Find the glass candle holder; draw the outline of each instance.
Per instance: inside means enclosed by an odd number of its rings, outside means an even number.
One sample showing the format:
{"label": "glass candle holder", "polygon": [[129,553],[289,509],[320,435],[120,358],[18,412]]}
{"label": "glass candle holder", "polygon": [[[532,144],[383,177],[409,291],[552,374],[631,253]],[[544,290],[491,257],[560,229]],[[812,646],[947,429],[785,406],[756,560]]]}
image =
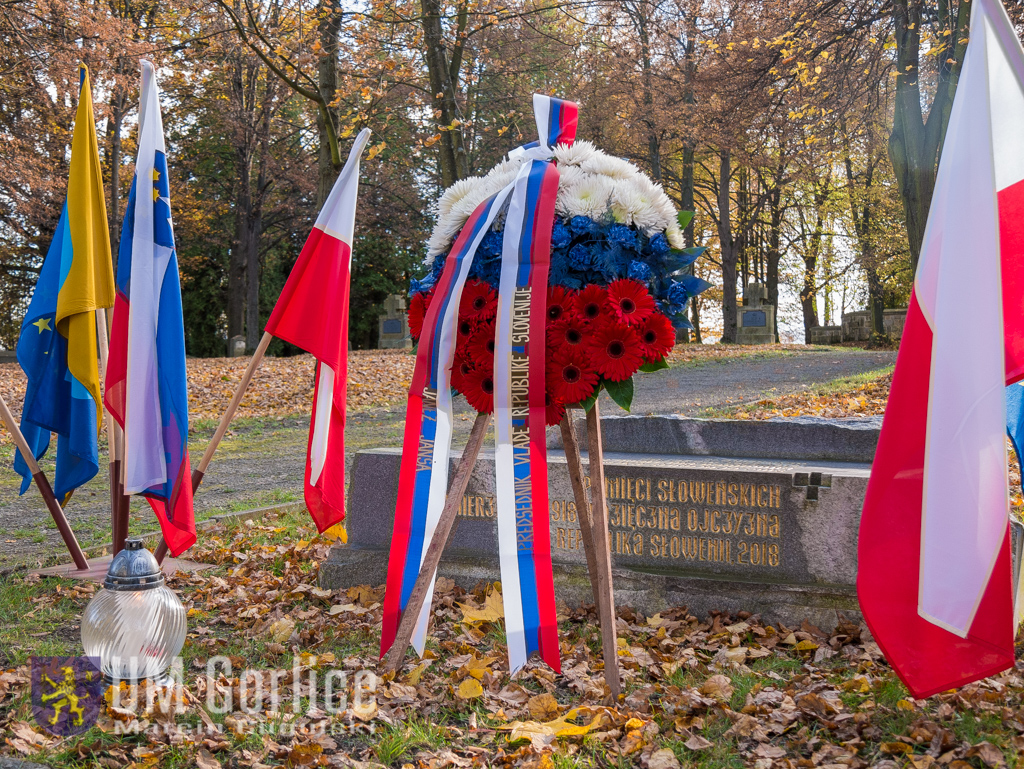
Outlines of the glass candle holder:
{"label": "glass candle holder", "polygon": [[144,679],[159,679],[164,675],[183,646],[186,634],[186,611],[175,593],[166,586],[162,571],[154,556],[143,545],[141,539],[130,539],[111,562],[103,588],[87,605],[81,624],[82,642],[86,656],[99,657],[102,673],[106,679],[134,682]]}

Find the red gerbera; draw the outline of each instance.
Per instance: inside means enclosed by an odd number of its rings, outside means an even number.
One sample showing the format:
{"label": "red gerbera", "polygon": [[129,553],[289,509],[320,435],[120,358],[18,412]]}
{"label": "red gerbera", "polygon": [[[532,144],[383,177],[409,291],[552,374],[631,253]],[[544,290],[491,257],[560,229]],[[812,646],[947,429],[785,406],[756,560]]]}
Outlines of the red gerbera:
{"label": "red gerbera", "polygon": [[546,410],[545,417],[546,425],[553,426],[560,424],[566,413],[565,405],[557,401],[550,392],[545,392],[545,402]]}
{"label": "red gerbera", "polygon": [[433,296],[433,290],[414,294],[411,298],[408,310],[408,321],[410,329],[410,333],[413,339],[418,339],[422,332],[422,328],[426,313]]}
{"label": "red gerbera", "polygon": [[457,351],[451,371],[451,384],[458,392],[464,392],[465,388],[466,378],[470,373],[479,368],[469,356],[463,351]]}
{"label": "red gerbera", "polygon": [[466,354],[473,362],[477,368],[485,361],[488,366],[493,367],[493,359],[495,339],[495,322],[493,318],[476,325],[466,347]]}
{"label": "red gerbera", "polygon": [[639,281],[631,279],[621,279],[608,284],[608,301],[614,315],[619,322],[632,326],[640,325],[655,312],[656,306],[645,285]]}
{"label": "red gerbera", "polygon": [[587,363],[587,357],[579,347],[559,351],[549,357],[546,366],[546,375],[547,389],[555,400],[567,404],[577,403],[592,395],[598,383],[598,373]]}
{"label": "red gerbera", "polygon": [[608,297],[606,289],[596,284],[590,284],[575,296],[575,308],[577,317],[585,323],[592,323],[599,322],[601,316],[606,314],[608,310]]}
{"label": "red gerbera", "polygon": [[584,323],[574,316],[566,316],[560,321],[548,326],[547,333],[548,348],[554,351],[583,344],[587,329]]}
{"label": "red gerbera", "polygon": [[659,312],[654,312],[639,329],[640,347],[642,354],[646,362],[654,362],[660,360],[672,350],[676,339],[676,332],[669,318]]}
{"label": "red gerbera", "polygon": [[563,320],[573,312],[573,306],[576,293],[561,286],[551,286],[548,291],[547,314],[547,321],[549,324]]}
{"label": "red gerbera", "polygon": [[485,282],[478,280],[467,280],[462,293],[459,312],[459,318],[475,321],[483,320],[495,317],[497,306],[497,294],[491,286]]}
{"label": "red gerbera", "polygon": [[493,401],[494,386],[493,373],[489,370],[481,367],[472,369],[463,379],[463,387],[460,391],[473,408],[482,413],[492,413],[494,408]]}
{"label": "red gerbera", "polygon": [[587,342],[587,351],[600,374],[610,381],[621,381],[627,379],[637,371],[642,362],[639,334],[630,327],[617,324],[610,324],[592,332]]}

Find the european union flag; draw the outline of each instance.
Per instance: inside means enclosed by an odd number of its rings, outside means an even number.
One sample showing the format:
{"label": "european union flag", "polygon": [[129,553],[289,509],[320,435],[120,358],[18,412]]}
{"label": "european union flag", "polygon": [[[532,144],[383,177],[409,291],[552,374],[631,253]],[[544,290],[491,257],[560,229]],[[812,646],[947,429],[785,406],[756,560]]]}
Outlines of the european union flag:
{"label": "european union flag", "polygon": [[[96,310],[113,305],[114,289],[104,196],[87,68],[81,67],[81,89],[72,147],[67,199],[21,328],[16,357],[28,378],[21,428],[37,460],[48,451],[51,431],[58,434],[54,494],[61,500],[98,473],[98,425],[101,413],[97,345]],[[18,452],[13,466],[23,479],[20,493],[24,493],[32,481],[29,469]]]}

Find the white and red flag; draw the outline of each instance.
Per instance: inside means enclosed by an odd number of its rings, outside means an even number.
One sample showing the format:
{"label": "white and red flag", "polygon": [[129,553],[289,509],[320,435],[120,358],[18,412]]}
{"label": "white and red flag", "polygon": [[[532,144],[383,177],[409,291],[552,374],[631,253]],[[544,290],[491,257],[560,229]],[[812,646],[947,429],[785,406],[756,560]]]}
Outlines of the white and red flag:
{"label": "white and red flag", "polygon": [[356,138],[347,162],[323,207],[268,321],[266,331],[307,351],[317,359],[317,370],[308,444],[304,494],[307,507],[321,533],[344,518],[344,446],[351,249],[353,240],[360,158],[370,136],[370,129],[363,129]]}
{"label": "white and red flag", "polygon": [[998,672],[1014,665],[1014,611],[1009,539],[1005,385],[1024,378],[1024,54],[999,0],[973,0],[969,43],[946,133],[911,302],[865,502],[859,540],[858,593],[864,616],[882,651],[915,697],[924,697]]}

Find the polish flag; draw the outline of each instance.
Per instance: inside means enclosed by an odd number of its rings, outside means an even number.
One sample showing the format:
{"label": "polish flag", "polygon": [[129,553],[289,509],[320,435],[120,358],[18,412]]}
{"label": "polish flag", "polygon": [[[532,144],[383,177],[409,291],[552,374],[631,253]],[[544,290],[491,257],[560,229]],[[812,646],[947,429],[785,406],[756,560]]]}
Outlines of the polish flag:
{"label": "polish flag", "polygon": [[363,129],[357,137],[346,164],[323,207],[268,321],[265,331],[312,354],[318,362],[308,444],[304,494],[307,507],[321,533],[344,518],[344,452],[351,247],[353,241],[360,158],[370,136],[370,129]]}
{"label": "polish flag", "polygon": [[915,697],[924,697],[1005,670],[1014,664],[1014,608],[1009,540],[1005,386],[1024,377],[1024,54],[1000,0],[973,0],[970,39],[945,138],[911,302],[868,489],[860,528],[858,592],[863,614],[882,651]]}

